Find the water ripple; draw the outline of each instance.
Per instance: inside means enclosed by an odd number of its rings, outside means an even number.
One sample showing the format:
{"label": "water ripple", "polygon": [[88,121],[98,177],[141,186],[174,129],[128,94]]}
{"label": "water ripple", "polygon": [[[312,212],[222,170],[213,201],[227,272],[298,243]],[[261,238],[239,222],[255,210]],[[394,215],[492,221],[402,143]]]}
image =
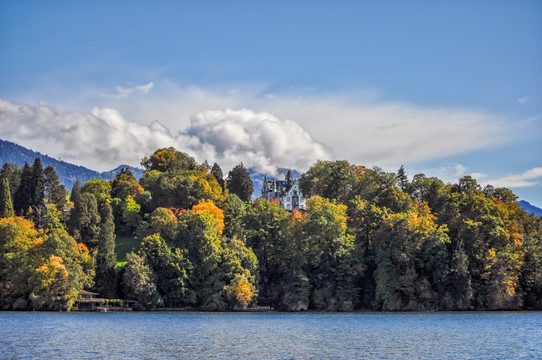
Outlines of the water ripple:
{"label": "water ripple", "polygon": [[239,359],[382,359],[397,358],[420,359],[538,359],[542,358],[542,313],[447,313],[425,314],[416,313],[384,314],[320,314],[316,313],[296,314],[268,313],[263,314],[245,313],[18,313],[1,312],[0,317],[0,358],[5,359]]}

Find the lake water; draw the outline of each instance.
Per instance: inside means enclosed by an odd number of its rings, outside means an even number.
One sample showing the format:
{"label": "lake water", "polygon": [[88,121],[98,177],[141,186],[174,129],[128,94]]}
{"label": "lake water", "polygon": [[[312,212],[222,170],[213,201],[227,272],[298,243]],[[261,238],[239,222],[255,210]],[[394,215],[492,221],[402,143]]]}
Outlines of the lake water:
{"label": "lake water", "polygon": [[275,359],[485,359],[542,359],[542,313],[513,312],[507,313],[382,313],[327,314],[313,313],[73,313],[48,313],[0,312],[0,358],[5,359]]}

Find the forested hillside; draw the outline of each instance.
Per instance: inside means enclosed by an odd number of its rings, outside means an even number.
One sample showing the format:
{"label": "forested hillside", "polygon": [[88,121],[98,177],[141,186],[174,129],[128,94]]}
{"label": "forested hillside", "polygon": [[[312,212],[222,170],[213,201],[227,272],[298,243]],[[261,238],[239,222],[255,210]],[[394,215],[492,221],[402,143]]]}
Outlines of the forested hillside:
{"label": "forested hillside", "polygon": [[59,178],[61,183],[65,185],[68,189],[72,188],[76,181],[83,183],[91,179],[99,179],[112,180],[120,170],[122,168],[129,168],[138,179],[141,177],[143,171],[140,169],[124,165],[119,166],[113,170],[101,173],[78,165],[71,164],[31,150],[11,142],[0,139],[0,164],[9,163],[13,163],[22,168],[26,162],[32,164],[36,158],[40,158],[43,166],[52,166],[55,170]]}
{"label": "forested hillside", "polygon": [[531,214],[531,213],[537,216],[542,216],[542,209],[539,208],[530,204],[529,202],[522,200],[520,200],[519,203],[523,210],[524,209],[527,213]]}
{"label": "forested hillside", "polygon": [[[306,211],[286,211],[275,202],[262,199],[251,200],[253,184],[248,171],[241,163],[225,175],[218,164],[197,163],[190,155],[165,147],[143,159],[144,173],[139,181],[125,168],[111,181],[97,179],[74,185],[68,203],[51,167],[44,169],[39,159],[21,169],[5,165],[0,173],[0,303],[3,309],[48,309],[71,308],[80,289],[94,290],[107,298],[138,299],[142,308],[179,307],[216,311],[264,305],[280,310],[350,311],[355,310],[400,311],[542,309],[542,218],[522,211],[515,195],[507,188],[482,187],[468,175],[452,185],[420,173],[409,180],[402,167],[395,173],[339,161],[319,161],[300,177],[299,186],[308,199]],[[128,236],[140,242],[123,266],[118,266],[115,251],[115,238]]]}

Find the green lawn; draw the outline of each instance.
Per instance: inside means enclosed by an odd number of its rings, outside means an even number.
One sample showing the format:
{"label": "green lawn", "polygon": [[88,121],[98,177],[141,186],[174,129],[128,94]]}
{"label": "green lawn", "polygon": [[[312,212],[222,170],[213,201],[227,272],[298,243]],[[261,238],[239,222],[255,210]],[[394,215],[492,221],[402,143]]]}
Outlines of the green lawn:
{"label": "green lawn", "polygon": [[139,244],[141,243],[141,239],[132,237],[122,236],[117,235],[116,240],[116,246],[115,250],[117,257],[117,265],[123,266],[121,264],[126,262],[126,254],[136,249]]}

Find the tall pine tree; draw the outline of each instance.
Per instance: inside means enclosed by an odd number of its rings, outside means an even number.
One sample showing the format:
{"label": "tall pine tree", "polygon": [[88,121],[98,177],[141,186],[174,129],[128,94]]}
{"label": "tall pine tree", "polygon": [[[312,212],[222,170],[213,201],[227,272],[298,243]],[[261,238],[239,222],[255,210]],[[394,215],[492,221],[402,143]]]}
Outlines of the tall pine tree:
{"label": "tall pine tree", "polygon": [[34,222],[38,228],[41,228],[43,224],[43,220],[46,213],[45,201],[45,177],[43,168],[40,158],[36,158],[32,167],[31,188],[31,203],[30,205],[33,211],[33,218]]}
{"label": "tall pine tree", "polygon": [[0,218],[12,217],[14,216],[14,212],[9,185],[9,182],[7,178],[2,178],[0,185]]}
{"label": "tall pine tree", "polygon": [[212,174],[216,179],[220,186],[224,189],[224,184],[225,186],[223,173],[219,165],[215,162],[212,167],[211,172]]}
{"label": "tall pine tree", "polygon": [[21,174],[21,170],[17,164],[13,163],[4,163],[0,171],[0,178],[7,178],[9,182],[11,195],[11,198],[14,202],[15,194],[20,184]]}
{"label": "tall pine tree", "polygon": [[58,208],[62,208],[66,201],[67,192],[64,185],[61,183],[59,178],[55,170],[52,166],[48,166],[44,169],[45,181],[45,195],[46,199],[49,204],[55,204]]}
{"label": "tall pine tree", "polygon": [[15,194],[14,203],[14,209],[17,215],[21,215],[23,216],[27,214],[32,203],[32,169],[30,165],[26,161],[22,170],[21,175],[20,184],[17,189]]}
{"label": "tall pine tree", "polygon": [[117,261],[115,251],[115,230],[113,214],[111,206],[107,203],[105,203],[101,206],[100,213],[101,217],[99,233],[98,233],[96,265],[96,290],[103,296],[110,298],[114,298],[116,295],[116,285],[117,283],[115,267]]}
{"label": "tall pine tree", "polygon": [[44,202],[45,194],[45,179],[44,170],[40,158],[36,158],[32,167],[31,188],[31,205],[34,209],[39,208],[43,209],[45,206]]}

